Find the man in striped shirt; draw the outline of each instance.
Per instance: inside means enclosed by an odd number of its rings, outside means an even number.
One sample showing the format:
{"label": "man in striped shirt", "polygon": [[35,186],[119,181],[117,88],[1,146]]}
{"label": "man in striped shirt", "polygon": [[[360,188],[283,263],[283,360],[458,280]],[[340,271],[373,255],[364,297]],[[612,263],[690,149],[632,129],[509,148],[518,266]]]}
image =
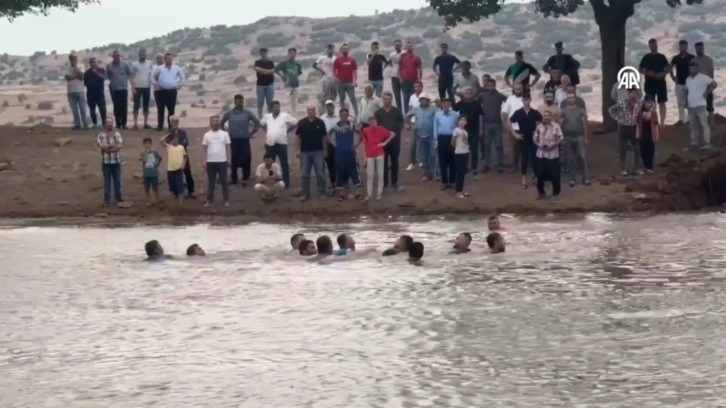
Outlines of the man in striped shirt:
{"label": "man in striped shirt", "polygon": [[115,198],[118,206],[123,206],[123,200],[121,190],[121,157],[120,152],[123,146],[123,140],[121,134],[114,126],[114,119],[108,117],[104,125],[104,130],[97,135],[97,145],[101,152],[102,158],[103,188],[103,192],[104,206],[110,206],[110,201],[111,185],[113,184]]}
{"label": "man in striped shirt", "polygon": [[618,129],[619,151],[621,170],[621,175],[626,177],[629,173],[625,164],[628,148],[632,148],[634,159],[633,171],[638,175],[642,175],[643,171],[640,168],[640,164],[639,143],[636,136],[636,131],[640,109],[640,102],[638,96],[637,89],[631,88],[628,93],[628,98],[620,101],[609,109],[609,115],[618,122]]}

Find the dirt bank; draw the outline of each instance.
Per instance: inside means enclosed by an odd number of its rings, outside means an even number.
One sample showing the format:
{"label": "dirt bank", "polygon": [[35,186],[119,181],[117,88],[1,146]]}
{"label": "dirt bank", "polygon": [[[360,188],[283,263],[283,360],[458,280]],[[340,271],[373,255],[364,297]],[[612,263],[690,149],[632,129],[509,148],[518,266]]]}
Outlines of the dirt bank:
{"label": "dirt bank", "polygon": [[[102,208],[102,179],[100,169],[100,155],[95,146],[95,132],[73,132],[57,128],[0,127],[0,217],[36,218],[40,217],[131,216],[148,219],[176,216],[187,218],[200,215],[249,216],[269,220],[289,218],[370,215],[413,215],[505,212],[519,214],[590,212],[672,211],[698,209],[726,202],[726,160],[718,153],[705,157],[682,152],[688,144],[688,128],[668,126],[663,130],[656,157],[661,164],[654,175],[637,178],[620,177],[615,134],[592,135],[588,150],[593,186],[568,187],[565,175],[562,197],[552,200],[535,200],[536,189],[521,190],[519,176],[509,171],[504,174],[487,174],[467,178],[467,189],[473,196],[468,199],[458,199],[448,193],[441,192],[437,183],[422,183],[418,171],[402,172],[405,191],[400,193],[387,193],[381,202],[324,200],[301,203],[292,194],[272,204],[260,203],[251,187],[244,188],[237,186],[231,188],[231,207],[202,208],[202,199],[206,186],[205,176],[200,167],[200,143],[204,129],[188,129],[192,140],[190,155],[193,171],[197,179],[199,200],[187,200],[180,209],[171,203],[164,185],[162,189],[166,202],[156,209],[144,207],[140,164],[137,159],[142,149],[142,140],[146,135],[158,140],[159,133],[152,131],[125,131],[123,185],[126,200],[132,203],[130,208]],[[726,139],[726,121],[722,121],[713,132],[716,146],[722,148]],[[263,138],[259,134],[253,141],[253,164],[260,163],[263,151]],[[292,192],[298,190],[300,185],[299,166],[293,156]],[[408,149],[403,147],[403,163],[408,164]]]}

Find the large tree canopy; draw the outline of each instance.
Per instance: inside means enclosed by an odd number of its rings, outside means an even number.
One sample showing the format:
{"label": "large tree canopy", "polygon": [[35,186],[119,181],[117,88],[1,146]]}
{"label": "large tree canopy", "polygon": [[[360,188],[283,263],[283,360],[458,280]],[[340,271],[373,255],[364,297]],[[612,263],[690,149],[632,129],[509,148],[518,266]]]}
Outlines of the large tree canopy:
{"label": "large tree canopy", "polygon": [[[606,128],[613,128],[615,124],[606,112],[613,102],[610,97],[610,89],[616,81],[618,70],[624,66],[626,36],[625,31],[627,19],[634,14],[635,8],[643,0],[589,0],[594,12],[594,18],[600,30],[602,71],[602,98],[603,118]],[[427,0],[433,9],[437,11],[439,15],[445,18],[447,28],[451,27],[463,22],[473,22],[492,16],[501,10],[505,0]],[[575,11],[584,4],[584,0],[534,0],[535,9],[545,17],[554,17],[565,16]],[[676,7],[682,5],[682,0],[660,0],[665,2],[671,7]],[[687,5],[701,4],[704,0],[685,0]]]}
{"label": "large tree canopy", "polygon": [[73,11],[77,9],[80,4],[96,3],[99,0],[0,0],[0,17],[12,20],[25,14],[47,14],[51,8],[55,7]]}

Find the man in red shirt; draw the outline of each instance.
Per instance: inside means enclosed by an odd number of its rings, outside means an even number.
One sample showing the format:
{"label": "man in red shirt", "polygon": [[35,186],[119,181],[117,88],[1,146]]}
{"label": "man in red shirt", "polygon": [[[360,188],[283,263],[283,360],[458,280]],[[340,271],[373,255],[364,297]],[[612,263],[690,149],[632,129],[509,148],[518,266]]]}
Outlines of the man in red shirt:
{"label": "man in red shirt", "polygon": [[402,100],[404,113],[407,113],[409,109],[409,103],[411,96],[414,92],[414,84],[422,79],[422,62],[421,57],[414,53],[412,42],[406,42],[406,52],[401,55],[399,66],[399,71],[401,83]]}
{"label": "man in red shirt", "polygon": [[374,114],[368,121],[368,126],[361,130],[361,138],[356,146],[356,150],[361,143],[364,143],[366,161],[367,181],[367,196],[366,201],[370,200],[373,196],[374,179],[377,183],[376,200],[380,200],[382,195],[384,180],[383,181],[385,146],[394,139],[395,133],[383,127],[378,125],[378,120]]}
{"label": "man in red shirt", "polygon": [[357,86],[357,63],[355,59],[349,55],[349,45],[345,42],[341,47],[341,55],[336,58],[333,64],[333,74],[337,84],[337,88],[340,101],[340,108],[346,107],[345,100],[347,95],[351,102],[352,108],[352,112],[358,114],[357,103],[355,95],[355,89]]}

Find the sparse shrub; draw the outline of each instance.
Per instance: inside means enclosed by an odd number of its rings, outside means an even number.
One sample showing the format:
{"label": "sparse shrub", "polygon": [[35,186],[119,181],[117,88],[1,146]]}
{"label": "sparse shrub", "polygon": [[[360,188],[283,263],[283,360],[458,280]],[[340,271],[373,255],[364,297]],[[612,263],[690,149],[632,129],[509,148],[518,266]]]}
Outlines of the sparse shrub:
{"label": "sparse shrub", "polygon": [[196,96],[204,96],[206,94],[206,90],[205,90],[201,89],[203,90],[199,90],[196,92]]}
{"label": "sparse shrub", "polygon": [[10,104],[9,103],[7,100],[4,100],[2,104],[2,107],[9,107]]}
{"label": "sparse shrub", "polygon": [[189,90],[191,91],[195,91],[202,90],[204,87],[204,85],[199,83],[195,84],[193,84],[189,86]]}
{"label": "sparse shrub", "polygon": [[443,33],[442,29],[431,27],[433,28],[429,28],[422,34],[423,38],[429,39],[433,39],[441,37]]}
{"label": "sparse shrub", "polygon": [[18,98],[18,102],[22,103],[26,101],[27,100],[27,96],[24,94],[19,94],[17,98]]}
{"label": "sparse shrub", "polygon": [[588,94],[592,92],[593,91],[593,87],[589,85],[582,85],[578,86],[578,88],[579,91],[584,94]]}
{"label": "sparse shrub", "polygon": [[[206,79],[206,75],[204,74],[200,74],[199,76],[199,80],[200,82],[204,82]],[[206,70],[204,69],[206,68],[202,68],[202,71]]]}
{"label": "sparse shrub", "polygon": [[25,107],[26,110],[28,110],[32,109],[32,106],[30,104],[26,104]]}
{"label": "sparse shrub", "polygon": [[180,114],[180,117],[185,117],[187,116],[187,112],[186,110],[182,110]]}
{"label": "sparse shrub", "polygon": [[53,108],[53,102],[49,101],[42,101],[38,103],[36,107],[37,110],[52,110]]}
{"label": "sparse shrub", "polygon": [[237,85],[243,84],[247,82],[247,79],[245,75],[240,75],[236,77],[233,82],[236,86]]}
{"label": "sparse shrub", "polygon": [[23,86],[24,84],[25,86],[25,81],[21,80],[20,82],[19,80],[19,85]]}
{"label": "sparse shrub", "polygon": [[290,42],[295,40],[295,36],[287,36],[281,33],[264,33],[257,36],[257,42],[262,46],[269,48],[274,48],[287,47]]}

